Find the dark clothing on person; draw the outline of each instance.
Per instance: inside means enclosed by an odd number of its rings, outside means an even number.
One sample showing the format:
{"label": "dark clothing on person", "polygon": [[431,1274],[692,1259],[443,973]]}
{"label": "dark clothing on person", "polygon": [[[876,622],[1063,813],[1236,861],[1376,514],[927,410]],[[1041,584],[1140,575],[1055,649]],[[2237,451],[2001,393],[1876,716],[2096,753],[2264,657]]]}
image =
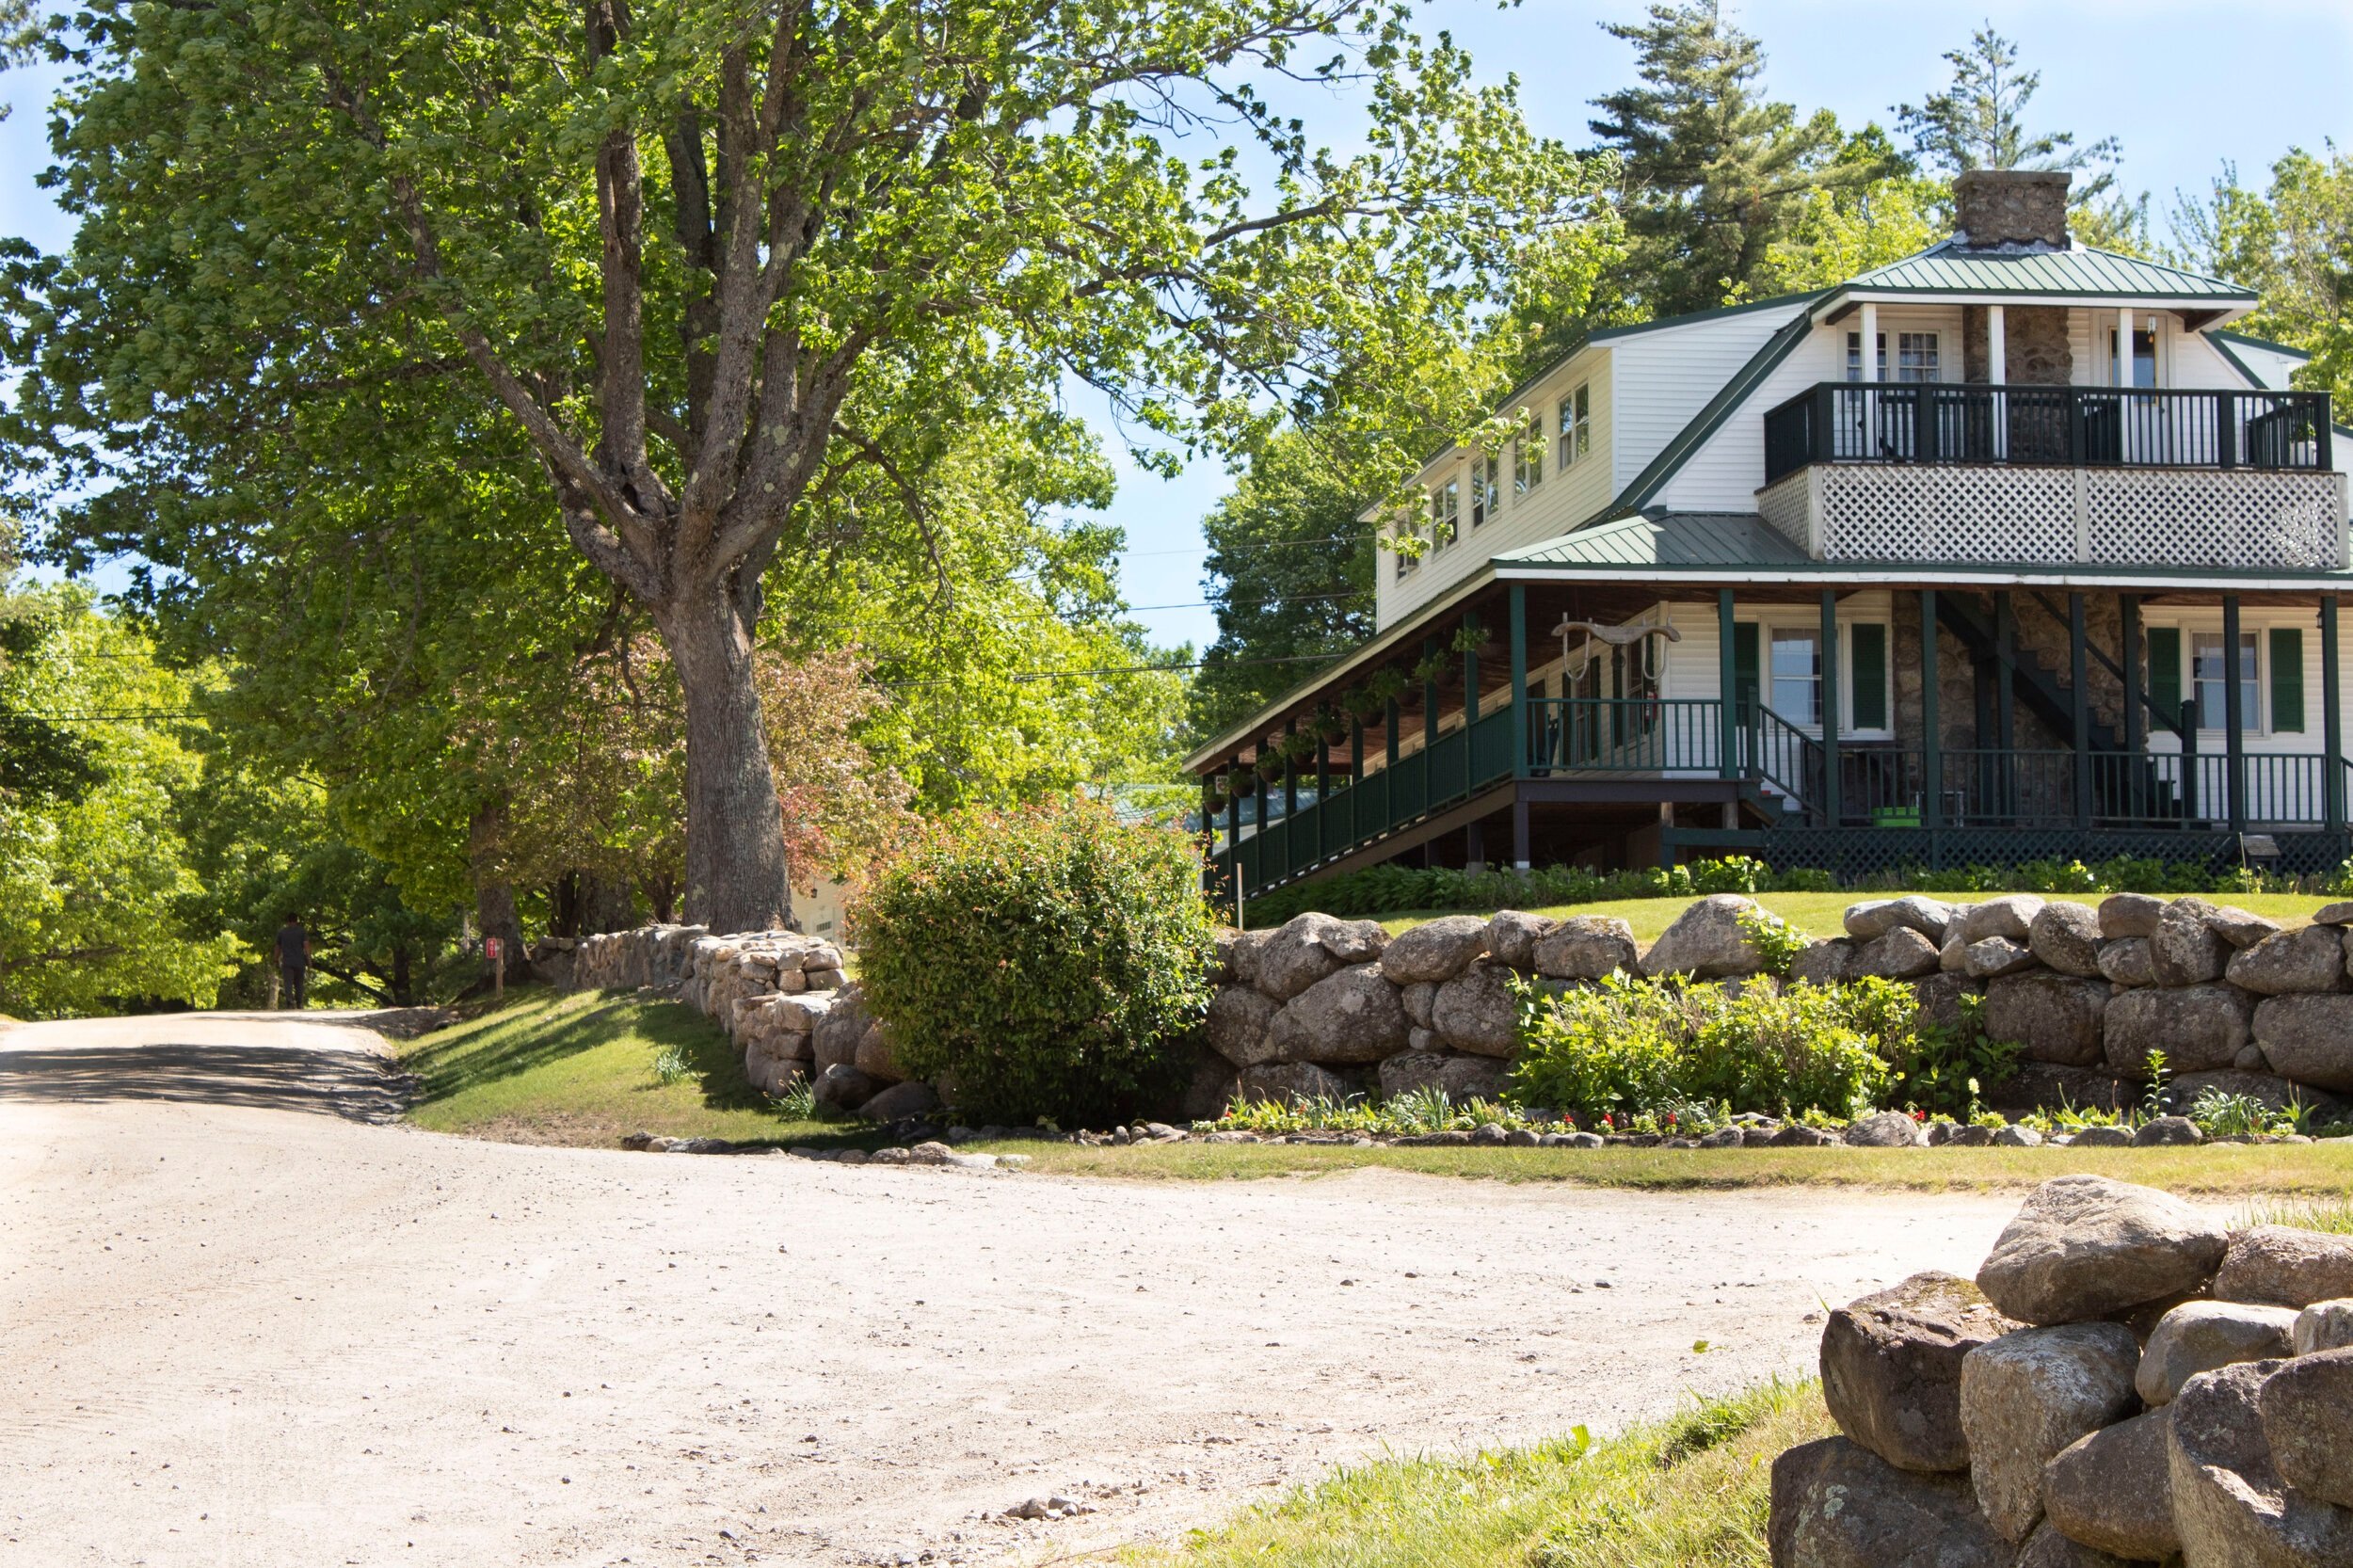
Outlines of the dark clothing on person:
{"label": "dark clothing on person", "polygon": [[280,927],[276,939],[276,953],[281,976],[281,1001],[284,1006],[298,1009],[306,1005],[307,996],[308,934],[296,922]]}

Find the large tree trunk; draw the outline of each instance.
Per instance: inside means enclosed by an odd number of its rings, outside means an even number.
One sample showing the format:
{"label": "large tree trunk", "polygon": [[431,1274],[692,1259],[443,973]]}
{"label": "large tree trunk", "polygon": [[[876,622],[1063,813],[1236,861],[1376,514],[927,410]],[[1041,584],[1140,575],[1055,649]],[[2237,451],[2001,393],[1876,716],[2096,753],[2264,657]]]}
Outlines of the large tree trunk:
{"label": "large tree trunk", "polygon": [[789,871],[779,801],[769,760],[755,672],[752,632],[757,601],[745,606],[737,593],[717,589],[683,596],[658,610],[656,617],[680,677],[686,711],[686,853],[685,920],[722,934],[781,928],[790,917]]}
{"label": "large tree trunk", "polygon": [[[504,960],[508,975],[521,973],[525,961],[525,949],[514,895],[499,862],[506,827],[507,811],[504,802],[495,802],[477,808],[469,824],[470,866],[475,889],[477,924],[484,938],[498,938],[503,943]],[[490,973],[486,952],[484,974]]]}
{"label": "large tree trunk", "polygon": [[625,931],[634,926],[634,901],[632,888],[627,878],[610,877],[592,872],[580,874],[579,930],[580,936]]}

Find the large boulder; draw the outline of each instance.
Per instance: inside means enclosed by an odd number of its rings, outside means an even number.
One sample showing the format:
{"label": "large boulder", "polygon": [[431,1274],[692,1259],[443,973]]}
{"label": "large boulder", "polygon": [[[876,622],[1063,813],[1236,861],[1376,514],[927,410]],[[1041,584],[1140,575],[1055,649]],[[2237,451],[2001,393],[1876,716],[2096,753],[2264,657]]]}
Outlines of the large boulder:
{"label": "large boulder", "polygon": [[1417,983],[1401,987],[1401,999],[1410,1020],[1417,1028],[1427,1031],[1432,1027],[1433,1012],[1437,986],[1433,983]]}
{"label": "large boulder", "polygon": [[1182,1092],[1176,1107],[1177,1118],[1186,1123],[1217,1120],[1227,1109],[1235,1096],[1238,1076],[1234,1064],[1217,1053],[1205,1049],[1199,1051],[1192,1077]]}
{"label": "large boulder", "polygon": [[857,1039],[851,1064],[871,1075],[892,1084],[904,1080],[907,1074],[897,1062],[888,1030],[879,1019],[870,1019]]}
{"label": "large boulder", "polygon": [[2264,1382],[2257,1394],[2258,1413],[2277,1468],[2283,1481],[2311,1499],[2353,1508],[2353,1350],[2341,1349],[2297,1357]]}
{"label": "large boulder", "polygon": [[2042,1515],[2042,1471],[2047,1463],[2078,1440],[2134,1411],[2133,1377],[2139,1348],[2130,1329],[2117,1322],[2075,1322],[2054,1327],[2020,1330],[1969,1352],[1963,1359],[1960,1387],[1960,1417],[1971,1459],[1971,1482],[1990,1525],[2007,1540],[2022,1542]]}
{"label": "large boulder", "polygon": [[1471,915],[1449,915],[1411,928],[1392,938],[1380,955],[1383,972],[1393,982],[1401,985],[1422,982],[1443,982],[1453,978],[1487,951],[1489,921]]}
{"label": "large boulder", "polygon": [[1536,946],[1558,923],[1548,918],[1519,911],[1506,910],[1496,913],[1488,922],[1486,947],[1488,956],[1497,963],[1523,972],[1534,969]]}
{"label": "large boulder", "polygon": [[2353,1092],[2353,995],[2299,995],[2266,998],[2254,1009],[2251,1032],[2270,1065],[2281,1075],[2328,1090]]}
{"label": "large boulder", "polygon": [[1352,1064],[1371,1063],[1407,1048],[1410,1024],[1398,988],[1386,980],[1379,964],[1363,964],[1338,969],[1297,995],[1276,1014],[1268,1031],[1272,1056],[1282,1061]]}
{"label": "large boulder", "polygon": [[2096,1176],[2075,1175],[2053,1178],[2035,1190],[1998,1239],[1976,1277],[1979,1287],[1999,1311],[2023,1321],[2040,1324],[2069,1323],[2102,1318],[2139,1304],[2189,1292],[2208,1279],[2223,1256],[2228,1233],[2202,1211],[2169,1193]]}
{"label": "large boulder", "polygon": [[1821,1339],[1819,1362],[1825,1402],[1845,1434],[1897,1468],[1923,1472],[1959,1471],[1967,1468],[1970,1456],[1960,1427],[1959,1392],[1962,1357],[2018,1326],[1996,1311],[1973,1284],[1951,1274],[1930,1272],[1913,1275],[1894,1288],[1859,1298],[1829,1314]]}
{"label": "large boulder", "polygon": [[1869,901],[1849,906],[1844,913],[1844,927],[1848,936],[1859,943],[1866,942],[1901,926],[1918,932],[1935,945],[1942,944],[1954,915],[1953,907],[1936,900],[1913,894],[1899,899]]}
{"label": "large boulder", "polygon": [[1621,970],[1631,972],[1638,968],[1638,952],[1629,923],[1620,919],[1579,915],[1562,920],[1533,946],[1534,972],[1551,978],[1579,980],[1598,979]]}
{"label": "large boulder", "polygon": [[1491,1057],[1431,1051],[1408,1051],[1384,1060],[1379,1065],[1379,1085],[1385,1098],[1431,1090],[1441,1091],[1458,1105],[1475,1100],[1498,1101],[1510,1076],[1505,1063]]}
{"label": "large boulder", "polygon": [[1853,1120],[1845,1129],[1842,1140],[1849,1145],[1867,1147],[1922,1147],[1927,1142],[1925,1130],[1919,1122],[1905,1112],[1889,1111],[1875,1113]]}
{"label": "large boulder", "polygon": [[1515,1049],[1517,1003],[1507,985],[1512,970],[1481,961],[1461,975],[1439,985],[1433,1003],[1433,1027],[1440,1038],[1455,1048],[1493,1057],[1507,1057]]}
{"label": "large boulder", "polygon": [[1941,972],[1913,981],[1913,988],[1917,999],[1920,1022],[1959,1032],[1964,1028],[1962,999],[1982,995],[1981,987],[1964,973]]}
{"label": "large boulder", "polygon": [[1362,964],[1381,955],[1388,940],[1385,929],[1373,920],[1347,921],[1311,911],[1298,916],[1274,931],[1254,952],[1252,984],[1277,1001],[1289,1001],[1345,966]]}
{"label": "large boulder", "polygon": [[2045,1521],[2034,1529],[2020,1548],[2011,1568],[2131,1568],[2130,1564],[2109,1554],[2073,1540]]}
{"label": "large boulder", "polygon": [[2072,1107],[2080,1110],[2118,1111],[2139,1102],[2140,1087],[2112,1073],[2028,1060],[2018,1063],[2008,1078],[1986,1088],[1985,1098],[1993,1109],[2007,1112]]}
{"label": "large boulder", "polygon": [[2262,1225],[2233,1233],[2215,1278],[2213,1293],[2217,1300],[2297,1308],[2353,1295],[2353,1237],[2278,1225]]}
{"label": "large boulder", "polygon": [[1272,929],[1221,934],[1218,942],[1218,952],[1230,978],[1243,984],[1257,985],[1259,978],[1260,959],[1268,944],[1275,934]]}
{"label": "large boulder", "polygon": [[1909,980],[1935,973],[1939,968],[1939,948],[1927,936],[1910,926],[1897,926],[1854,949],[1848,968],[1849,976]]}
{"label": "large boulder", "polygon": [[2297,1102],[2319,1112],[2338,1111],[2343,1102],[2329,1095],[2297,1084],[2284,1077],[2262,1072],[2229,1069],[2180,1074],[2169,1080],[2169,1096],[2176,1105],[2192,1106],[2208,1091],[2254,1098],[2274,1110],[2284,1110]]}
{"label": "large boulder", "polygon": [[894,1084],[877,1092],[859,1106],[858,1113],[869,1121],[890,1123],[911,1118],[927,1116],[940,1109],[941,1099],[929,1084],[919,1081],[907,1081]]}
{"label": "large boulder", "polygon": [[2174,1512],[2185,1563],[2201,1568],[2316,1568],[2353,1562],[2353,1511],[2307,1496],[2286,1484],[2275,1463],[2260,1414],[2259,1390],[2285,1364],[2279,1362],[2240,1363],[2191,1378],[2171,1408],[2169,1457]]}
{"label": "large boulder", "polygon": [[2002,937],[2024,945],[2029,937],[2033,920],[2041,912],[2046,901],[2033,894],[2015,894],[1991,900],[1969,908],[1959,920],[1958,932],[1964,943],[1972,944],[1992,937]]}
{"label": "large boulder", "polygon": [[2150,1335],[2136,1373],[2136,1388],[2144,1403],[2152,1408],[2170,1403],[2191,1376],[2234,1363],[2280,1358],[2292,1353],[2295,1309],[2236,1302],[2202,1300],[2183,1303],[2166,1313]]}
{"label": "large boulder", "polygon": [[2168,1449],[2169,1411],[2160,1410],[2110,1424],[2081,1438],[2049,1461],[2044,1469],[2043,1495],[2048,1522],[2074,1541],[2129,1560],[2161,1561],[2174,1555],[2179,1545],[2171,1511]]}
{"label": "large boulder", "polygon": [[2120,893],[2105,897],[2097,911],[2103,936],[2111,940],[2126,938],[2146,938],[2153,936],[2166,905],[2165,899],[2143,893]]}
{"label": "large boulder", "polygon": [[1306,1061],[1266,1064],[1246,1068],[1238,1073],[1234,1093],[1246,1101],[1293,1105],[1314,1101],[1343,1102],[1350,1096],[1347,1083],[1336,1074]]}
{"label": "large boulder", "polygon": [[1642,959],[1642,973],[1651,976],[1679,974],[1704,980],[1759,973],[1763,968],[1762,957],[1742,923],[1743,917],[1753,920],[1765,913],[1753,901],[1737,894],[1712,894],[1694,903],[1673,920]]}
{"label": "large boulder", "polygon": [[2186,896],[2167,904],[2151,936],[2153,967],[2158,985],[2173,987],[2201,984],[2219,979],[2223,973],[2230,947],[2208,921],[2216,910],[2203,900]]}
{"label": "large boulder", "polygon": [[1970,977],[1980,980],[1988,980],[2034,968],[2040,964],[2029,946],[2022,940],[1993,935],[1968,944],[1962,955],[1962,968]]}
{"label": "large boulder", "polygon": [[2125,1075],[2145,1076],[2150,1050],[2163,1050],[2169,1071],[2197,1071],[2231,1068],[2252,1037],[2253,1000],[2244,993],[2224,984],[2200,984],[2167,990],[2153,988],[2127,991],[2111,999],[2105,1015],[2105,1055],[2110,1069]]}
{"label": "large boulder", "polygon": [[845,1063],[838,1063],[822,1068],[811,1084],[812,1097],[818,1105],[847,1112],[857,1111],[888,1086],[880,1080]]}
{"label": "large boulder", "polygon": [[2106,982],[2043,970],[1996,978],[1987,984],[1983,1029],[1991,1039],[2019,1043],[2030,1059],[2077,1067],[2094,1067],[2105,1061],[2104,1019],[2111,993]]}
{"label": "large boulder", "polygon": [[2222,906],[2209,911],[2205,921],[2233,950],[2244,951],[2281,931],[2279,922],[2236,906]]}
{"label": "large boulder", "polygon": [[1791,1448],[1776,1457],[1771,1467],[1768,1531],[1771,1568],[2014,1568],[2015,1549],[1990,1528],[1965,1480],[1958,1475],[1925,1475],[1897,1469],[1844,1437],[1831,1437]]}
{"label": "large boulder", "polygon": [[1254,989],[1239,984],[1219,988],[1207,1009],[1206,1032],[1210,1048],[1236,1067],[1246,1067],[1274,1059],[1276,1052],[1269,1034],[1281,1005]]}
{"label": "large boulder", "polygon": [[2293,1354],[2302,1356],[2353,1347],[2353,1299],[2342,1298],[2314,1304],[2300,1310],[2293,1335]]}
{"label": "large boulder", "polygon": [[1825,987],[1841,984],[1849,977],[1857,949],[1851,938],[1841,937],[1811,942],[1794,955],[1787,978],[1793,984],[1803,984]]}
{"label": "large boulder", "polygon": [[2343,936],[2336,928],[2314,925],[2293,931],[2280,931],[2230,956],[2224,975],[2230,984],[2268,996],[2301,993],[2326,993],[2345,990],[2347,977]]}
{"label": "large boulder", "polygon": [[2098,915],[2090,906],[2069,902],[2052,902],[2037,914],[2030,925],[2028,944],[2039,960],[2051,968],[2076,977],[2091,977],[2099,975],[2098,957],[2102,936]]}
{"label": "large boulder", "polygon": [[2150,941],[2142,937],[2124,937],[2105,942],[2099,953],[2100,975],[2117,984],[2129,987],[2153,986],[2156,983]]}
{"label": "large boulder", "polygon": [[2337,901],[2324,905],[2314,913],[2313,920],[2315,924],[2344,927],[2353,926],[2353,901]]}

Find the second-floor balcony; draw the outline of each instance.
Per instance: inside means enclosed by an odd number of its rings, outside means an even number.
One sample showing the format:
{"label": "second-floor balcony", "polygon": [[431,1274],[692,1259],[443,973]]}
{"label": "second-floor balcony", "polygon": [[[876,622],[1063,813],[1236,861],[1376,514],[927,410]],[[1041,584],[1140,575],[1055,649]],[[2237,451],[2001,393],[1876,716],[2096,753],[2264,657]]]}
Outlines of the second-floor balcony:
{"label": "second-floor balcony", "polygon": [[2335,470],[2329,395],[2321,392],[1896,382],[1818,384],[1765,414],[1765,483],[1757,506],[1768,520],[1818,559],[2340,569],[2346,565],[2345,487]]}

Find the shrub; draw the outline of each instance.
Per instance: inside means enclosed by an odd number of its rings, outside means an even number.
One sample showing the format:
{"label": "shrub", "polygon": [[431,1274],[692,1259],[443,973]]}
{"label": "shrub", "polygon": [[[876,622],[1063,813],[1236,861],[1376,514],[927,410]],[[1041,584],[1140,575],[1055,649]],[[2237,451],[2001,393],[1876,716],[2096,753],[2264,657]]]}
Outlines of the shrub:
{"label": "shrub", "polygon": [[913,1076],[934,1080],[961,1111],[990,1121],[1105,1125],[1171,1097],[1181,1084],[1209,994],[1207,973],[1215,950],[1211,919],[1201,890],[1201,862],[1193,840],[1160,827],[1120,824],[1106,807],[1074,802],[1009,814],[965,812],[927,827],[910,851],[876,875],[856,912],[861,981],[872,1010],[889,1028],[895,1056]]}
{"label": "shrub", "polygon": [[1849,1018],[1842,992],[1802,985],[1784,990],[1755,984],[1734,992],[1714,984],[1683,985],[1617,975],[1594,986],[1547,995],[1526,989],[1520,1030],[1521,1055],[1512,1084],[1515,1100],[1569,1111],[1585,1119],[1642,1117],[1698,1105],[1789,1114],[1812,1111],[1845,1117],[1865,1109],[1886,1080],[1886,1064]]}

